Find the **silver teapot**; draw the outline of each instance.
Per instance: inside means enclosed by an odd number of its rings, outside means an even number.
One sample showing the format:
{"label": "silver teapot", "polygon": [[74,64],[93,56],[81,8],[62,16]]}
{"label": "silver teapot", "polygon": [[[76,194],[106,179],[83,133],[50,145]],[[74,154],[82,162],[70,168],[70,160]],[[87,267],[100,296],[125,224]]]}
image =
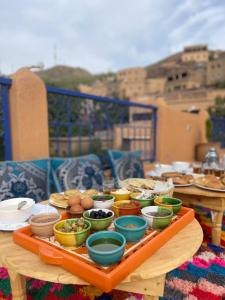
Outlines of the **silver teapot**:
{"label": "silver teapot", "polygon": [[205,160],[203,166],[204,169],[208,168],[213,169],[218,169],[220,165],[219,160],[219,155],[215,148],[210,148],[208,152],[205,157]]}

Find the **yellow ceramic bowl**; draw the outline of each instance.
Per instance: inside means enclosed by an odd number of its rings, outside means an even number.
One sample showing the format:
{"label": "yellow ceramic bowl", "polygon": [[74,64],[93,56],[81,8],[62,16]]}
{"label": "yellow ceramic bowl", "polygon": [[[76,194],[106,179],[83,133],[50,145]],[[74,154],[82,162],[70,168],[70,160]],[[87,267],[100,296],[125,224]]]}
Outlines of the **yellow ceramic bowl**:
{"label": "yellow ceramic bowl", "polygon": [[116,191],[112,191],[114,192],[111,192],[111,195],[115,197],[115,201],[128,200],[130,199],[131,192],[128,191],[127,193],[120,193]]}
{"label": "yellow ceramic bowl", "polygon": [[76,232],[67,233],[59,230],[61,229],[65,222],[71,221],[75,221],[78,220],[76,217],[75,219],[71,219],[63,220],[59,222],[54,225],[54,234],[57,241],[62,245],[66,247],[75,247],[79,246],[86,240],[90,233],[90,231],[91,225],[89,221],[85,220],[85,222],[88,226],[87,228],[82,231],[76,233]]}

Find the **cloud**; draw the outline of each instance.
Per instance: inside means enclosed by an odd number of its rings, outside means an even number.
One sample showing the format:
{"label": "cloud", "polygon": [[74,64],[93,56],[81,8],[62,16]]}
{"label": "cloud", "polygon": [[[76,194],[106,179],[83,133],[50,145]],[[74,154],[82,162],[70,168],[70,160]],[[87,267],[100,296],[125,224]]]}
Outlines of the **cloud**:
{"label": "cloud", "polygon": [[224,48],[223,38],[225,34],[225,27],[223,19],[225,12],[225,1],[213,0],[170,0],[143,0],[139,1],[133,0],[74,0],[22,0],[2,1],[0,13],[1,24],[0,31],[0,71],[10,74],[20,67],[37,63],[42,61],[47,68],[55,64],[55,48],[57,53],[57,63],[83,67],[94,73],[120,69],[133,66],[144,66],[159,60],[175,51],[179,51],[186,45],[197,43],[207,43],[213,48]]}

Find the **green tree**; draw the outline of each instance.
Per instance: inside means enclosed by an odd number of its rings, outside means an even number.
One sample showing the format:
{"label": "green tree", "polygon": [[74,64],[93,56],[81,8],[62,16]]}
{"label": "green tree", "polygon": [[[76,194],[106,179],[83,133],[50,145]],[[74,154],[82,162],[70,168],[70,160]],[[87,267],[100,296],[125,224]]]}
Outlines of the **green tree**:
{"label": "green tree", "polygon": [[217,96],[215,99],[214,104],[215,105],[213,105],[208,108],[208,112],[211,117],[213,116],[224,117],[225,117],[225,97],[223,97]]}

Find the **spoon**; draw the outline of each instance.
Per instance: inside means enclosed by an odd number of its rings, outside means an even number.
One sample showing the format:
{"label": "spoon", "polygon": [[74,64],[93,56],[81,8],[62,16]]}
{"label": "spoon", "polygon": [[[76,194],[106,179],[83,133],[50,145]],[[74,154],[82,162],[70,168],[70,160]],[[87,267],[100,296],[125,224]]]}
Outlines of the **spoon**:
{"label": "spoon", "polygon": [[26,202],[25,200],[20,202],[19,201],[17,209],[19,210],[24,206],[27,204],[27,200]]}

